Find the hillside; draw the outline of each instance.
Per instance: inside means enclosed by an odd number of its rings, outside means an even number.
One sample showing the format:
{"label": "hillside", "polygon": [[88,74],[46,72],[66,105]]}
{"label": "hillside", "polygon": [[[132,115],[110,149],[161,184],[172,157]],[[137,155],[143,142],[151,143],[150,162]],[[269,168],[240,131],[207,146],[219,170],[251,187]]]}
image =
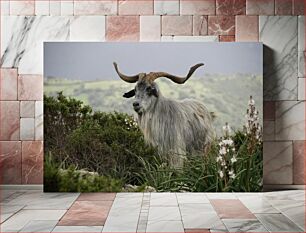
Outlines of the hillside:
{"label": "hillside", "polygon": [[[211,112],[215,112],[216,115],[215,126],[218,133],[226,121],[235,129],[240,129],[244,123],[244,117],[246,110],[249,97],[252,94],[256,102],[256,106],[262,116],[262,76],[248,76],[240,74],[230,76],[218,75],[206,75],[205,78],[196,78],[194,77],[183,85],[177,85],[166,79],[160,79],[157,81],[164,96],[175,99],[194,98],[204,103]],[[54,96],[57,92],[62,91],[67,96],[72,96],[81,100],[86,104],[92,106],[94,110],[107,111],[113,111],[126,112],[133,115],[132,104],[133,99],[126,99],[122,97],[122,94],[130,90],[135,86],[132,84],[128,84],[120,80],[110,81],[81,81],[52,78],[45,79],[44,88],[45,94]]]}

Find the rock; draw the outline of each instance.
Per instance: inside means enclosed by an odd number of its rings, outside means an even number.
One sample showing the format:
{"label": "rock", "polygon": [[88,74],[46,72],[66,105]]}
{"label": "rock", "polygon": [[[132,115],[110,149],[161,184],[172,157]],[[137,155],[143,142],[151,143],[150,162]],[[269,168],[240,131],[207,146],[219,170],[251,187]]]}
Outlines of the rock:
{"label": "rock", "polygon": [[126,185],[125,185],[122,191],[125,192],[141,192],[139,191],[144,192],[156,192],[156,189],[153,187],[149,186],[145,186],[144,188],[140,186],[128,184]]}

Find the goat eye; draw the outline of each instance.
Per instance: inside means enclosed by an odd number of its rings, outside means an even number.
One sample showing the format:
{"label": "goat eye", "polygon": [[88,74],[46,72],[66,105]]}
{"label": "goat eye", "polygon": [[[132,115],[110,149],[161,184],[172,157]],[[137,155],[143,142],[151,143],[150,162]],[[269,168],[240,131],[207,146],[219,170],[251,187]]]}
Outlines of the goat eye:
{"label": "goat eye", "polygon": [[150,87],[146,87],[146,92],[151,92],[152,90],[152,88]]}

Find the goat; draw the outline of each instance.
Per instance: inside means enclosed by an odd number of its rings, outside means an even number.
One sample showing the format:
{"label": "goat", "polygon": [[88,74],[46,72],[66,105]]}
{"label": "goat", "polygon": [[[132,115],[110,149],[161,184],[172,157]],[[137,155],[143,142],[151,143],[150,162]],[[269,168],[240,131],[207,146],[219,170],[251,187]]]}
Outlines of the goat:
{"label": "goat", "polygon": [[198,154],[204,154],[208,149],[211,142],[215,136],[215,132],[212,123],[213,118],[210,113],[203,104],[196,100],[192,99],[185,99],[181,101],[174,100],[164,97],[159,89],[158,85],[153,81],[161,77],[165,77],[178,84],[183,84],[191,77],[195,70],[204,64],[200,63],[192,67],[186,77],[180,77],[164,72],[158,72],[142,73],[132,76],[125,75],[120,72],[116,63],[114,62],[114,66],[117,73],[122,80],[129,83],[137,83],[134,89],[124,94],[123,97],[128,98],[135,97],[133,104],[134,111],[137,113],[137,120],[140,128],[143,133],[145,141],[153,146],[157,147],[159,154],[163,155],[165,154],[169,155],[170,162],[171,166],[177,168],[182,167],[185,155]]}

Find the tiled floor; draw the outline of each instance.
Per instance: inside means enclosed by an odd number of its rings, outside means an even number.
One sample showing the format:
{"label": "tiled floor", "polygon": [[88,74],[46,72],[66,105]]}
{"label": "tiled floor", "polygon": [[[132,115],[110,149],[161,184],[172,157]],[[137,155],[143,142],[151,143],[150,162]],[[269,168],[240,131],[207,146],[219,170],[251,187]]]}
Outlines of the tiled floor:
{"label": "tiled floor", "polygon": [[135,232],[177,232],[188,233],[196,232],[200,233],[209,232],[305,232],[305,191],[289,191],[262,193],[117,193],[88,193],[84,194],[74,193],[46,193],[36,190],[9,190],[5,189],[0,192],[1,202],[0,210],[1,216],[0,232]]}

